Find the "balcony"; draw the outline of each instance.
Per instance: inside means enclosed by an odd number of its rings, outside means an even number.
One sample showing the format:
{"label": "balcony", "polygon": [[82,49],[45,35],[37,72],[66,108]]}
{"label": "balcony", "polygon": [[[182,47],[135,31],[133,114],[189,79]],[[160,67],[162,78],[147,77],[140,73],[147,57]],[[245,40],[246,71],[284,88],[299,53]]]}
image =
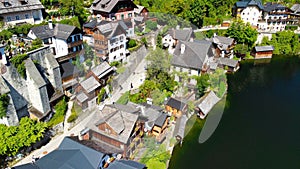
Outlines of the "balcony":
{"label": "balcony", "polygon": [[74,42],[68,43],[68,48],[77,46],[83,44],[83,40],[78,40],[80,41],[76,41]]}
{"label": "balcony", "polygon": [[83,53],[85,52],[83,48],[82,50],[70,53],[68,55],[62,56],[58,58],[57,59],[58,62],[61,62],[66,61],[73,58],[76,58],[77,54],[79,56],[85,54]]}

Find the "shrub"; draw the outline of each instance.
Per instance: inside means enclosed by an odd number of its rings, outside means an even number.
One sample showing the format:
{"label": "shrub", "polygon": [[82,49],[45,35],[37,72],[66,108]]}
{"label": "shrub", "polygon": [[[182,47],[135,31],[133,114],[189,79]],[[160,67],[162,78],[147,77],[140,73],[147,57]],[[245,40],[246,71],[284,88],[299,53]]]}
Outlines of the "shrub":
{"label": "shrub", "polygon": [[67,110],[67,103],[65,99],[65,97],[55,105],[54,108],[56,112],[48,123],[48,126],[51,127],[52,127],[62,122],[63,122],[65,114]]}
{"label": "shrub", "polygon": [[131,48],[136,46],[137,44],[135,40],[134,39],[130,39],[128,43],[128,48]]}
{"label": "shrub", "polygon": [[146,23],[146,28],[152,30],[156,30],[157,28],[157,22],[151,21],[152,20],[147,20]]}
{"label": "shrub", "polygon": [[27,54],[19,54],[21,55],[17,55],[10,59],[10,62],[16,67],[19,74],[24,78],[26,78],[26,70],[24,60],[25,60],[29,57],[28,56]]}
{"label": "shrub", "polygon": [[75,121],[78,117],[77,113],[72,113],[67,120],[68,123],[71,123]]}
{"label": "shrub", "polygon": [[9,104],[9,98],[7,94],[4,94],[0,95],[0,118],[4,117],[5,115],[6,117],[7,108]]}
{"label": "shrub", "polygon": [[114,61],[110,63],[110,66],[114,67],[112,66],[118,67],[121,63],[118,61]]}

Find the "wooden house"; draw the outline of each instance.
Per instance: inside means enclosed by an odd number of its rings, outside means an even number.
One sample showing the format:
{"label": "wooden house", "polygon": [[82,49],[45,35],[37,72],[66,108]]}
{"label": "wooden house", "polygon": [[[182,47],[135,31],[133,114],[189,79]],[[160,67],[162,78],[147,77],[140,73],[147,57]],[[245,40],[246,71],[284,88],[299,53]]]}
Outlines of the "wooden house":
{"label": "wooden house", "polygon": [[102,63],[91,69],[91,70],[86,76],[87,78],[92,76],[103,86],[105,86],[107,81],[112,74],[114,73],[116,68],[115,67],[111,67],[107,62],[102,62]]}
{"label": "wooden house", "polygon": [[214,34],[212,38],[210,40],[213,44],[215,49],[215,53],[216,57],[222,57],[233,58],[234,49],[236,42],[233,38],[226,37],[222,36],[217,36],[219,35]]}
{"label": "wooden house", "polygon": [[189,118],[185,115],[182,116],[176,120],[176,125],[174,131],[174,136],[178,142],[179,140],[181,143],[185,135],[185,129],[186,123],[188,119]]}
{"label": "wooden house", "polygon": [[162,142],[165,138],[165,136],[166,132],[165,132],[167,128],[169,120],[169,116],[165,113],[161,113],[161,114],[156,120],[154,123],[154,125],[152,129],[152,135],[154,135],[155,136],[157,141],[160,142]]}
{"label": "wooden house", "polygon": [[169,113],[176,118],[178,118],[182,116],[184,113],[185,115],[188,109],[188,105],[185,103],[174,98],[170,97],[165,104],[165,110]]}
{"label": "wooden house", "polygon": [[238,70],[239,68],[239,61],[237,60],[232,59],[228,58],[219,58],[218,67],[225,69],[228,72],[234,72]]}
{"label": "wooden house", "polygon": [[65,94],[65,95],[70,96],[74,93],[74,90],[78,84],[77,77],[78,79],[79,75],[80,72],[78,68],[70,62],[65,62],[60,64],[61,75],[63,90]]}
{"label": "wooden house", "polygon": [[255,46],[252,51],[251,54],[255,59],[261,59],[268,58],[272,58],[273,53],[274,49],[274,47],[272,46]]}
{"label": "wooden house", "polygon": [[202,97],[201,102],[198,106],[199,110],[198,114],[201,119],[204,119],[208,114],[215,104],[219,102],[220,100],[213,91],[210,91],[209,93]]}
{"label": "wooden house", "polygon": [[[87,108],[88,104],[88,101],[90,101],[93,99],[95,99],[98,94],[100,90],[101,86],[101,84],[92,76],[79,83],[78,87],[76,89],[76,94],[77,92],[76,99],[77,103],[84,108]],[[97,100],[93,100],[95,101]]]}
{"label": "wooden house", "polygon": [[84,139],[94,140],[104,149],[112,153],[121,153],[125,157],[130,157],[134,152],[138,145],[142,142],[141,138],[143,134],[142,129],[138,122],[138,115],[134,113],[130,112],[131,107],[126,107],[126,105],[119,107],[114,104],[110,105],[105,105],[102,111],[98,111],[91,120],[88,124],[86,132],[82,133]]}

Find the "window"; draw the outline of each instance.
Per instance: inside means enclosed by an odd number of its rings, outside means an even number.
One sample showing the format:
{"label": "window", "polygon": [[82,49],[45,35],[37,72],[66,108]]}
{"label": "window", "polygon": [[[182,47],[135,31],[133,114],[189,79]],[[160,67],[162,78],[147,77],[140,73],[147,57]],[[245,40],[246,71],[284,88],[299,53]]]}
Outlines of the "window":
{"label": "window", "polygon": [[121,14],[121,19],[124,19],[124,14]]}
{"label": "window", "polygon": [[132,17],[132,13],[128,13],[128,17]]}
{"label": "window", "polygon": [[7,18],[8,23],[9,22],[11,21],[11,17],[9,15]]}
{"label": "window", "polygon": [[25,14],[25,19],[29,19],[29,15],[27,14]]}
{"label": "window", "polygon": [[20,20],[19,16],[17,16],[19,15],[15,16],[16,20]]}
{"label": "window", "polygon": [[67,40],[67,43],[69,43],[73,40],[72,39],[70,36]]}

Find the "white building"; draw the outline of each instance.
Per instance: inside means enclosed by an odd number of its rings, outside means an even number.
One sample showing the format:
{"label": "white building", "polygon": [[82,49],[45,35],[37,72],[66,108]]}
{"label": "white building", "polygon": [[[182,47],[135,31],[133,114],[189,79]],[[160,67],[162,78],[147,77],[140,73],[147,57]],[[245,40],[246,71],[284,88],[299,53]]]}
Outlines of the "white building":
{"label": "white building", "polygon": [[180,41],[193,41],[193,37],[194,37],[192,28],[185,28],[181,29],[177,28],[178,29],[170,29],[166,35],[162,38],[162,43],[165,48],[168,48],[169,53],[173,53],[173,51],[176,46],[179,40]]}
{"label": "white building", "polygon": [[246,23],[248,23],[252,26],[254,27],[258,27],[258,21],[261,20],[264,7],[263,6],[261,0],[244,0],[236,2],[233,8],[233,15],[234,15],[239,18]]}
{"label": "white building", "polygon": [[108,22],[110,23],[106,23],[98,25],[93,35],[94,39],[94,46],[96,53],[96,55],[104,60],[106,60],[109,62],[117,61],[124,62],[126,59],[126,33],[128,27],[124,27],[127,26],[123,24],[119,24],[122,22]]}
{"label": "white building", "polygon": [[42,10],[44,7],[39,0],[2,0],[0,3],[0,16],[4,22],[5,26],[22,24],[25,23],[34,24],[38,24],[42,22],[43,21]]}
{"label": "white building", "polygon": [[[211,42],[203,40],[201,41],[193,42],[189,42],[179,41],[174,51],[173,57],[171,61],[172,69],[172,71],[175,71],[175,76],[175,81],[182,82],[182,78],[179,74],[182,73],[187,73],[188,76],[200,76],[202,71],[206,71],[209,67],[209,60],[213,58],[214,56],[213,46]],[[195,79],[190,79],[188,83],[191,84],[195,85],[196,83]],[[180,73],[178,74],[176,72]]]}
{"label": "white building", "polygon": [[42,40],[45,46],[50,46],[51,50],[58,62],[62,62],[70,60],[76,58],[76,56],[80,56],[82,60],[83,58],[84,53],[83,46],[83,39],[81,30],[74,26],[63,24],[53,24],[50,20],[48,24],[49,25],[45,25],[34,27],[29,31],[28,36],[29,37],[33,39],[34,39],[38,38]]}

